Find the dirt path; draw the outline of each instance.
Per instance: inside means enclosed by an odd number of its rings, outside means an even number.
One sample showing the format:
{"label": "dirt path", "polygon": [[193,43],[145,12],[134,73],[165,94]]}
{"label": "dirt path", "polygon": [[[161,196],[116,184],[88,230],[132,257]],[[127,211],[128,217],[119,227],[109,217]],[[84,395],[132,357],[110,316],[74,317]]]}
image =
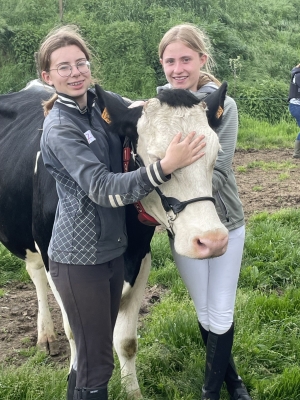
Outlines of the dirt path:
{"label": "dirt path", "polygon": [[[296,208],[300,207],[300,160],[291,159],[292,150],[276,150],[270,151],[236,152],[233,166],[235,171],[241,199],[244,205],[246,220],[255,212],[267,211],[273,212],[283,208],[291,207]],[[35,345],[37,338],[36,332],[37,304],[35,291],[32,284],[16,284],[5,288],[6,295],[0,298],[0,362],[12,363],[18,365],[24,361],[30,347]],[[63,329],[60,311],[52,294],[49,289],[49,301],[60,347],[60,355],[53,357],[53,361],[61,365],[68,366],[69,348]],[[161,293],[161,288],[156,287],[147,289],[141,311],[141,316],[149,311],[150,305],[159,300]],[[249,168],[249,164],[261,162],[268,166],[272,163],[280,167],[276,169],[266,169],[254,167]]]}

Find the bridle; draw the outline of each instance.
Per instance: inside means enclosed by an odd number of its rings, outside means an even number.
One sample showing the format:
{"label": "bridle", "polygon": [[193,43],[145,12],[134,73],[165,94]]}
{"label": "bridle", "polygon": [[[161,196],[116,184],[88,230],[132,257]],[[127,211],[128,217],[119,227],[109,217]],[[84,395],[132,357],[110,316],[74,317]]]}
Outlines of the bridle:
{"label": "bridle", "polygon": [[[210,196],[199,197],[188,200],[182,202],[175,198],[171,197],[166,197],[158,187],[155,187],[155,191],[159,196],[161,200],[162,205],[166,213],[169,226],[168,230],[169,230],[174,237],[175,235],[173,229],[173,223],[176,219],[179,213],[184,210],[187,205],[195,202],[202,201],[212,201],[215,205],[215,199]],[[123,166],[124,172],[129,172],[129,164],[132,159],[133,163],[134,161],[135,169],[145,165],[139,155],[135,153],[133,144],[127,136],[124,141],[123,148]],[[153,226],[159,226],[160,224],[158,221],[147,213],[143,207],[140,201],[133,204],[138,212],[138,218],[140,222],[146,225]]]}

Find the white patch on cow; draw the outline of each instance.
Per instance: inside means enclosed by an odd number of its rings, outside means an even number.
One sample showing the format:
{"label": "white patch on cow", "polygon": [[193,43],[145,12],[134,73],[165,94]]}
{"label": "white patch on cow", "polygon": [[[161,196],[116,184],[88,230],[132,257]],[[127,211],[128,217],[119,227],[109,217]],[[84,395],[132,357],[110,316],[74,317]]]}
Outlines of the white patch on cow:
{"label": "white patch on cow", "polygon": [[38,79],[34,79],[36,80],[32,80],[26,84],[25,88],[24,88],[19,91],[29,90],[27,89],[36,88],[42,88],[54,93],[55,91],[55,89],[53,87],[46,84],[40,80]]}
{"label": "white patch on cow", "polygon": [[[139,137],[137,152],[147,165],[154,159],[162,159],[170,142],[178,132],[182,132],[183,139],[190,131],[196,131],[196,137],[204,133],[206,145],[204,156],[191,165],[174,172],[171,179],[159,187],[165,196],[176,198],[180,201],[186,201],[194,198],[212,196],[212,175],[215,162],[220,147],[217,135],[209,126],[203,104],[198,104],[191,108],[181,107],[171,107],[166,104],[161,104],[159,100],[154,98],[149,100],[146,105],[137,126]],[[228,239],[228,231],[220,221],[212,201],[200,201],[190,204],[176,217],[171,211],[169,217],[163,209],[157,194],[153,192],[142,200],[142,204],[147,212],[163,225],[168,228],[172,223],[172,228],[175,234],[175,249],[179,254],[193,258],[208,258],[222,255],[226,250]],[[175,218],[174,222],[169,220],[169,218]]]}
{"label": "white patch on cow", "polygon": [[89,129],[88,131],[84,132],[84,134],[89,144],[96,140],[96,139],[93,135]]}
{"label": "white patch on cow", "polygon": [[114,332],[114,346],[120,361],[121,373],[123,383],[125,384],[127,393],[132,397],[130,398],[138,399],[142,398],[136,375],[135,359],[138,347],[137,336],[137,328],[138,316],[141,303],[144,296],[145,289],[151,266],[151,256],[149,252],[142,261],[140,271],[133,287],[126,283],[124,284],[120,308]]}
{"label": "white patch on cow", "polygon": [[[35,286],[37,295],[38,303],[38,336],[37,345],[42,348],[46,350],[49,348],[51,354],[54,355],[57,350],[56,337],[54,332],[54,328],[53,323],[49,309],[48,299],[47,296],[48,290],[47,279],[43,262],[40,254],[31,252],[30,250],[26,250],[26,255],[25,259],[26,267],[27,271],[31,278]],[[53,349],[51,348],[51,344],[53,344]]]}
{"label": "white patch on cow", "polygon": [[37,172],[37,168],[38,162],[41,152],[39,151],[38,150],[36,157],[34,170],[34,174],[38,173]]}

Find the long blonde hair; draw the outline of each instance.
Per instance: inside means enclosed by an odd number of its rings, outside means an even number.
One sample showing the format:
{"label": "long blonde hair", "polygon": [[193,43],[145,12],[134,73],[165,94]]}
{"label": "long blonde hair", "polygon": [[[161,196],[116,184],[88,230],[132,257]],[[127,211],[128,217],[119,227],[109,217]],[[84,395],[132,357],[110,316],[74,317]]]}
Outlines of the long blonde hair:
{"label": "long blonde hair", "polygon": [[[84,54],[87,60],[90,61],[91,57],[91,52],[87,44],[80,34],[79,29],[76,25],[65,25],[51,30],[41,44],[39,50],[35,56],[37,69],[40,79],[42,71],[49,71],[51,62],[51,54],[56,50],[63,47],[72,45],[76,45]],[[58,96],[56,93],[48,100],[43,102],[44,115],[46,116],[52,108],[54,103]]]}
{"label": "long blonde hair", "polygon": [[198,89],[203,86],[203,85],[212,81],[219,86],[221,85],[220,81],[211,73],[212,68],[216,65],[210,52],[210,42],[207,36],[196,26],[192,24],[182,24],[173,27],[167,31],[161,40],[158,48],[159,58],[162,59],[165,50],[168,45],[174,42],[179,41],[183,43],[188,47],[199,54],[199,56],[206,55],[207,57],[207,61],[204,66],[204,71],[201,70],[199,79],[198,84]]}

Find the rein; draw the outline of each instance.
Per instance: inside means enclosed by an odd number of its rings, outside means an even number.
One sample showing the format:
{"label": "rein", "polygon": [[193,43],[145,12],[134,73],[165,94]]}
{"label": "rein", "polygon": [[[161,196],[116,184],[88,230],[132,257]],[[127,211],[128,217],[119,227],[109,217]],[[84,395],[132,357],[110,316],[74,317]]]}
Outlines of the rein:
{"label": "rein", "polygon": [[[169,229],[174,237],[175,235],[172,226],[179,213],[184,210],[187,205],[195,202],[202,201],[212,201],[215,205],[215,199],[210,196],[199,197],[188,200],[182,202],[175,198],[171,197],[166,197],[158,187],[155,187],[155,191],[159,196],[161,200],[162,205],[166,213],[169,224]],[[126,136],[123,147],[123,166],[124,172],[129,172],[129,164],[132,157],[133,156],[134,165],[138,168],[145,165],[144,164],[140,157],[136,154],[134,154],[134,150],[130,139]],[[155,219],[146,212],[142,205],[140,201],[133,203],[138,212],[138,217],[139,221],[147,225],[154,226],[161,225]],[[169,215],[171,211],[174,215]]]}

